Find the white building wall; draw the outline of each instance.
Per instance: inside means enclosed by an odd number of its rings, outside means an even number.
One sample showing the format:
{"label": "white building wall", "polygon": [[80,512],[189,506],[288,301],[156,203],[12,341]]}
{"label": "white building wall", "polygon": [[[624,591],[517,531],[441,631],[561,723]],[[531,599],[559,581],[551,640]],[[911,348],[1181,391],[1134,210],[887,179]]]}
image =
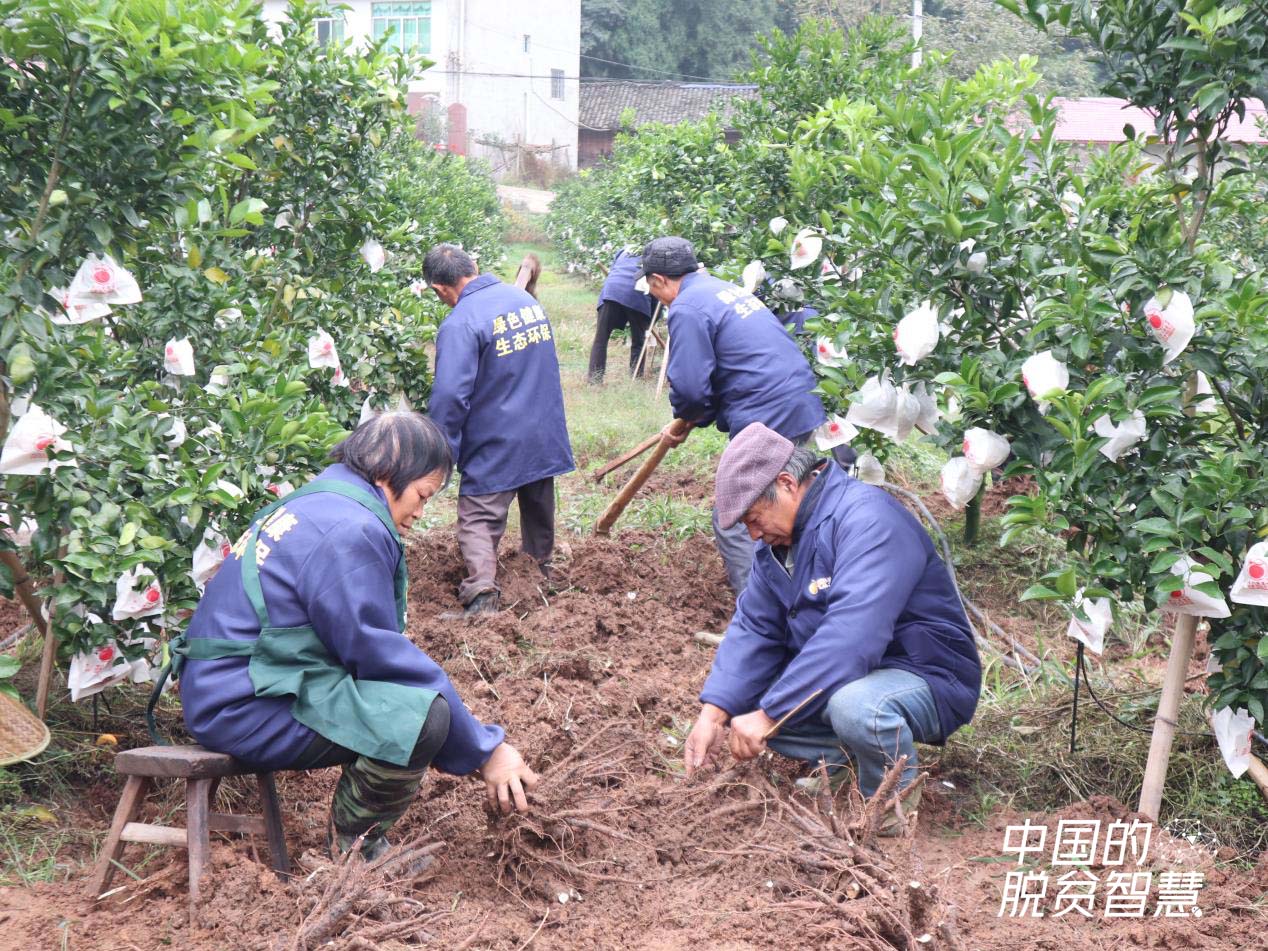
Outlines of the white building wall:
{"label": "white building wall", "polygon": [[[426,55],[435,64],[410,83],[410,91],[437,97],[442,109],[459,102],[467,108],[468,152],[497,164],[514,160],[515,150],[489,144],[495,142],[533,146],[540,160],[575,169],[579,99],[580,39],[580,0],[539,0],[531,4],[516,0],[432,0],[431,49]],[[372,36],[371,0],[345,0],[345,38],[361,44]],[[286,0],[262,0],[265,19],[275,23],[285,17]],[[562,83],[552,80],[552,70],[563,74]]]}

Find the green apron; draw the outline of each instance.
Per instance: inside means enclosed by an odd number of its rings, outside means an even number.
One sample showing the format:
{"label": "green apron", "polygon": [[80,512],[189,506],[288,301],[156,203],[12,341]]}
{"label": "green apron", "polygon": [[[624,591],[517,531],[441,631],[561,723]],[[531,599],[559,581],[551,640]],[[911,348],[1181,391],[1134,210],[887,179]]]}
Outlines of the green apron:
{"label": "green apron", "polygon": [[258,697],[295,697],[291,712],[295,719],[330,741],[371,758],[402,766],[407,764],[437,691],[426,688],[354,678],[327,650],[311,626],[285,628],[272,626],[261,588],[256,549],[261,528],[275,510],[305,495],[327,492],[350,498],[376,514],[402,549],[395,578],[395,596],[399,629],[404,632],[406,603],[407,571],[401,540],[386,506],[373,494],[352,484],[330,479],[313,481],[263,509],[256,517],[242,557],[242,585],[262,627],[255,640],[188,638],[184,632],[170,642],[171,658],[153,692],[146,715],[152,737],[160,743],[152,712],[170,670],[178,679],[186,660],[249,656],[248,672]]}

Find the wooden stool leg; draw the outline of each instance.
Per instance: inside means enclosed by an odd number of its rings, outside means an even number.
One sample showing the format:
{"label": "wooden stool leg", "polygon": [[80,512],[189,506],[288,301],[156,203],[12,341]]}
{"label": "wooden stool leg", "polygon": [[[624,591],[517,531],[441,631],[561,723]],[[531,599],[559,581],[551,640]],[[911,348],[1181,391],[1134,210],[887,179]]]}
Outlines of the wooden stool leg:
{"label": "wooden stool leg", "polygon": [[280,806],[272,773],[258,773],[257,777],[266,828],[272,868],[283,878],[289,877],[290,866],[282,822]]}
{"label": "wooden stool leg", "polygon": [[121,838],[124,827],[134,818],[144,797],[148,781],[144,776],[128,776],[120,799],[114,814],[109,832],[102,846],[97,865],[89,883],[88,894],[90,898],[95,898],[105,892],[108,888],[116,867],[114,863],[121,857],[125,844]]}
{"label": "wooden stool leg", "polygon": [[196,903],[200,897],[200,880],[209,862],[209,793],[212,779],[189,779],[186,786],[187,844],[189,871],[189,887],[191,902]]}

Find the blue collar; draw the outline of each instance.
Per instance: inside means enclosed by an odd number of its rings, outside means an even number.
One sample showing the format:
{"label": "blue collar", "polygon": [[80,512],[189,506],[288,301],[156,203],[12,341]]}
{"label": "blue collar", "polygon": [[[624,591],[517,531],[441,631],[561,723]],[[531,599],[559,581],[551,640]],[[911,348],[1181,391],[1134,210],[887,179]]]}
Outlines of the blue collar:
{"label": "blue collar", "polygon": [[469,294],[477,291],[494,284],[501,283],[495,275],[489,274],[483,274],[477,276],[467,283],[459,295],[458,301],[460,301]]}

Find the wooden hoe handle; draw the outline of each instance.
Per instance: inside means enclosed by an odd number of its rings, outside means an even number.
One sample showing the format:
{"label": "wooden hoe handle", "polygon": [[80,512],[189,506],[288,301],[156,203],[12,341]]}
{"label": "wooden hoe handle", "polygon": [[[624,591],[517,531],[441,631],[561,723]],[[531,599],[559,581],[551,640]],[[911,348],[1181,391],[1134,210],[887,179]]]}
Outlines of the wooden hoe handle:
{"label": "wooden hoe handle", "polygon": [[[648,480],[672,445],[667,438],[658,436],[656,448],[605,511],[595,526],[595,534],[603,536],[608,535],[612,527],[642,486]],[[693,423],[677,418],[672,424],[671,431],[677,436],[685,435],[693,428]]]}

